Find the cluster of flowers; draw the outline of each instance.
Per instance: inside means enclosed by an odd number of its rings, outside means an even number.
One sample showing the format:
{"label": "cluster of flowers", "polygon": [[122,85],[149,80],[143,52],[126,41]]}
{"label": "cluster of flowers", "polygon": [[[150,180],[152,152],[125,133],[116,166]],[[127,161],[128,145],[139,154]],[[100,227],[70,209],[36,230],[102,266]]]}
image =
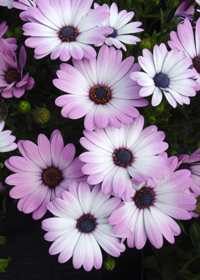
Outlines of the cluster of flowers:
{"label": "cluster of flowers", "polygon": [[[143,56],[138,57],[138,63],[134,63],[133,55],[123,60],[121,48],[126,51],[125,44],[135,44],[141,40],[130,34],[142,31],[140,22],[130,22],[135,12],[119,11],[116,4],[99,6],[96,2],[92,10],[92,0],[50,0],[22,1],[9,1],[10,5],[24,10],[19,16],[26,22],[23,26],[24,34],[30,36],[25,42],[26,46],[35,48],[35,58],[39,59],[50,54],[52,60],[58,58],[65,63],[72,57],[73,65],[62,63],[57,73],[58,78],[53,80],[54,86],[67,93],[58,97],[55,101],[56,105],[62,107],[61,113],[64,118],[76,119],[84,117],[84,136],[80,140],[81,145],[87,150],[75,159],[75,147],[71,142],[65,146],[60,130],[53,131],[49,140],[44,134],[39,134],[37,144],[27,140],[19,140],[17,147],[22,156],[12,156],[5,161],[5,166],[14,173],[6,178],[6,184],[14,186],[10,191],[10,196],[18,200],[17,208],[25,213],[32,213],[33,219],[41,219],[48,210],[55,216],[42,221],[42,227],[46,232],[45,239],[53,242],[49,250],[50,254],[59,254],[58,262],[67,262],[73,255],[73,264],[76,269],[82,266],[89,272],[93,266],[98,270],[102,264],[102,257],[100,246],[110,255],[117,257],[125,250],[124,240],[129,247],[143,248],[148,238],[157,249],[163,246],[163,236],[171,243],[175,242],[174,236],[180,235],[180,228],[174,219],[186,220],[198,215],[192,212],[196,209],[196,197],[200,195],[200,148],[190,156],[168,157],[166,152],[168,145],[164,140],[165,134],[154,125],[144,128],[144,118],[135,107],[148,106],[148,101],[143,98],[152,95],[152,106],[158,106],[164,95],[174,109],[178,104],[190,104],[190,97],[196,96],[196,91],[200,89],[200,18],[195,25],[196,37],[194,40],[193,28],[188,18],[178,25],[178,30],[170,32],[171,39],[168,43],[172,50],[168,51],[165,44],[155,45],[152,53],[147,49],[143,49]],[[26,60],[25,47],[21,48],[18,63],[14,51],[16,47],[14,39],[6,40],[1,37],[0,54],[0,90],[3,97],[21,97],[24,91],[33,87],[34,80],[21,73]],[[11,132],[5,131],[0,133],[0,148],[7,145],[9,150],[15,149],[14,139],[7,135]],[[7,27],[4,22],[0,24],[1,36],[5,33]],[[97,55],[91,44],[101,47]]]}

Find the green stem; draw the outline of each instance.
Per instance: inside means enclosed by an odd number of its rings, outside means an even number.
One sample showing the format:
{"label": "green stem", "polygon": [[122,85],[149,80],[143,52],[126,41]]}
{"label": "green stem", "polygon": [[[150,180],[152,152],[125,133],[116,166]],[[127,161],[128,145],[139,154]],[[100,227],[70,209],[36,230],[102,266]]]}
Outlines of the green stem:
{"label": "green stem", "polygon": [[194,261],[199,258],[200,258],[200,255],[198,255],[194,257],[183,266],[182,269],[183,270],[188,266]]}
{"label": "green stem", "polygon": [[170,13],[171,9],[168,9],[164,20],[163,26],[161,26],[160,40],[162,38],[163,32],[167,22],[167,19]]}

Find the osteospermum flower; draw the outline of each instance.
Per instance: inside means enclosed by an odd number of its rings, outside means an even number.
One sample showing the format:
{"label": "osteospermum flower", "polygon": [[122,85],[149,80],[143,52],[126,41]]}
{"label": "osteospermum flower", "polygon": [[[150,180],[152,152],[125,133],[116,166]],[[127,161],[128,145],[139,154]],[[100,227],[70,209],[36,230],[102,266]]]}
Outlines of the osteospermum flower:
{"label": "osteospermum flower", "polygon": [[198,91],[200,88],[200,43],[199,45],[200,37],[200,19],[198,19],[196,24],[195,31],[195,35],[194,37],[193,28],[191,22],[186,18],[184,22],[185,23],[180,23],[177,28],[177,34],[175,31],[171,31],[170,34],[171,41],[168,41],[168,45],[169,45],[171,49],[177,48],[179,50],[183,50],[186,55],[192,59],[192,64],[194,70],[195,68],[195,73],[194,78],[196,79],[197,85],[195,88]]}
{"label": "osteospermum flower", "polygon": [[88,131],[86,130],[83,132],[85,136],[80,139],[80,144],[90,152],[83,152],[79,157],[85,164],[82,169],[83,173],[89,175],[88,180],[88,184],[95,184],[103,182],[101,186],[103,193],[110,193],[116,195],[123,196],[123,200],[129,200],[132,194],[132,184],[129,176],[140,181],[148,181],[149,178],[156,179],[163,179],[165,173],[166,175],[169,171],[168,165],[170,164],[167,158],[158,155],[168,148],[168,144],[163,141],[165,135],[164,132],[157,132],[157,126],[150,126],[144,129],[143,130],[144,119],[141,115],[134,120],[132,124],[123,124],[120,129],[115,128],[109,124],[104,130],[99,128],[94,131]]}
{"label": "osteospermum flower", "polygon": [[134,57],[126,58],[122,63],[122,53],[119,49],[118,51],[113,47],[110,48],[104,44],[100,50],[97,59],[88,60],[88,59],[79,60],[79,61],[73,59],[74,67],[68,64],[60,64],[61,70],[57,71],[58,79],[53,80],[54,85],[60,89],[71,94],[59,96],[55,101],[56,105],[63,107],[61,112],[62,116],[71,118],[72,119],[77,119],[85,116],[84,123],[86,129],[92,130],[96,127],[105,128],[109,123],[115,127],[120,128],[123,122],[126,123],[131,123],[139,114],[138,110],[133,106],[146,106],[148,102],[140,97],[138,93],[140,88],[137,83],[131,80],[129,76],[130,72],[141,69],[137,63],[133,65]]}
{"label": "osteospermum flower", "polygon": [[155,180],[156,184],[156,187],[144,182],[139,184],[136,180],[133,184],[134,193],[129,202],[124,203],[122,207],[114,211],[109,218],[109,223],[114,226],[114,233],[121,234],[129,229],[131,232],[127,239],[127,243],[128,247],[136,247],[138,250],[143,248],[148,238],[153,246],[157,248],[161,248],[163,244],[163,235],[168,242],[172,243],[176,242],[174,236],[178,236],[181,232],[180,228],[173,218],[180,220],[187,220],[192,218],[192,214],[188,211],[192,211],[196,209],[196,199],[187,193],[183,193],[183,191],[188,189],[193,183],[193,181],[190,177],[190,170],[179,170],[181,171],[172,172],[162,180]]}
{"label": "osteospermum flower", "polygon": [[47,2],[43,0],[37,0],[37,7],[29,7],[28,12],[30,15],[30,22],[23,25],[24,35],[28,35],[33,36],[25,41],[25,44],[30,47],[35,48],[35,58],[39,59],[51,53],[51,59],[55,59],[59,57],[62,61],[66,61],[70,59],[71,56],[76,59],[81,59],[85,57],[89,59],[96,57],[96,52],[90,44],[97,44],[103,42],[105,39],[105,35],[109,33],[111,29],[108,27],[96,26],[106,19],[110,15],[106,11],[106,7],[102,6],[95,9],[90,9],[93,1],[91,0],[66,0],[64,1],[60,0]]}
{"label": "osteospermum flower", "polygon": [[[142,28],[138,28],[142,23],[138,21],[128,23],[134,16],[134,11],[128,12],[125,10],[123,10],[118,13],[118,7],[116,3],[112,3],[110,7],[106,4],[103,5],[107,7],[107,11],[110,13],[110,17],[100,24],[103,26],[108,26],[112,28],[112,33],[107,35],[105,41],[103,42],[110,46],[113,45],[118,49],[122,48],[126,51],[127,50],[124,44],[123,43],[136,45],[136,43],[142,41],[137,37],[131,34],[143,31],[143,29]],[[99,5],[100,4],[94,3],[94,7],[98,7]],[[103,44],[103,43],[99,44],[97,45],[99,46]]]}
{"label": "osteospermum flower", "polygon": [[34,79],[31,77],[29,77],[29,73],[26,73],[23,77],[23,68],[26,62],[26,52],[24,46],[22,46],[20,50],[19,58],[18,62],[15,55],[15,57],[10,57],[10,56],[0,52],[0,89],[1,95],[5,98],[10,98],[14,96],[14,97],[19,98],[24,94],[25,90],[29,90],[33,87],[34,83]]}
{"label": "osteospermum flower", "polygon": [[141,97],[144,97],[152,95],[152,99],[151,102],[153,106],[159,105],[162,100],[163,94],[172,107],[176,107],[178,103],[182,105],[191,103],[189,97],[197,95],[195,89],[196,83],[192,78],[195,76],[195,70],[189,68],[192,63],[191,59],[185,56],[184,52],[181,52],[176,49],[172,50],[169,52],[163,43],[159,46],[155,45],[153,50],[153,54],[147,49],[143,49],[143,57],[139,55],[138,60],[140,65],[145,72],[134,72],[130,74],[130,77],[138,83],[142,87],[139,93]]}
{"label": "osteospermum flower", "polygon": [[12,131],[10,130],[4,130],[3,132],[4,125],[5,127],[5,123],[4,121],[0,121],[0,152],[8,152],[16,149],[17,148],[17,144],[15,143],[14,142],[16,138],[15,136],[11,135]]}
{"label": "osteospermum flower", "polygon": [[196,194],[196,196],[199,196],[200,194],[200,149],[197,149],[191,156],[184,154],[178,156],[178,160],[176,168],[179,170],[180,169],[186,169],[190,170],[191,174],[191,178],[194,180],[194,184],[190,188],[192,192]]}
{"label": "osteospermum flower", "polygon": [[19,199],[18,205],[17,206],[19,211],[22,211],[27,214],[33,212],[33,219],[39,219],[47,212],[47,203],[57,197],[61,197],[61,193],[65,190],[68,190],[68,185],[72,180],[79,181],[85,180],[81,168],[84,164],[77,158],[74,159],[75,153],[75,146],[72,144],[68,144],[64,147],[63,139],[59,130],[55,130],[51,135],[50,142],[44,134],[39,134],[38,139],[38,145],[37,145],[30,141],[26,140],[20,140],[18,143],[18,148],[23,157],[15,156],[11,157],[5,161],[6,167],[16,173],[7,177],[5,181],[7,184],[16,186],[11,189],[9,194],[12,198]]}
{"label": "osteospermum flower", "polygon": [[48,210],[56,216],[42,221],[42,229],[49,232],[43,237],[48,241],[54,241],[49,250],[50,255],[59,254],[58,261],[62,263],[66,262],[73,256],[72,260],[74,268],[79,269],[82,265],[86,271],[90,271],[94,265],[95,269],[100,269],[102,265],[102,255],[100,247],[102,247],[110,256],[119,257],[121,252],[125,251],[125,247],[113,233],[113,227],[108,224],[108,216],[114,211],[121,201],[119,198],[108,198],[111,196],[102,194],[99,186],[94,186],[91,190],[87,183],[83,182],[79,184],[72,182],[69,186],[69,191],[64,191],[62,194],[62,198],[57,198],[52,202],[48,203]]}

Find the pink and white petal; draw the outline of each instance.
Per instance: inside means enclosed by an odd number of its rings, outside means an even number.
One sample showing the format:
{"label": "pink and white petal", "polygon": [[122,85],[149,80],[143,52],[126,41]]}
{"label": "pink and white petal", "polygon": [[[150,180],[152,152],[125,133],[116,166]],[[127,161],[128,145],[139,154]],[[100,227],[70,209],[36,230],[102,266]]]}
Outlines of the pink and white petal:
{"label": "pink and white petal", "polygon": [[161,103],[162,99],[162,91],[157,87],[155,87],[155,89],[153,93],[152,100],[151,99],[152,106],[157,106]]}
{"label": "pink and white petal", "polygon": [[163,237],[159,227],[156,220],[155,221],[154,217],[151,212],[151,207],[149,211],[149,209],[145,209],[144,212],[144,220],[145,230],[148,237],[148,238],[154,247],[158,249],[162,247],[163,243]]}
{"label": "pink and white petal", "polygon": [[73,256],[73,260],[72,260],[74,268],[77,269],[79,269],[83,264],[85,258],[86,250],[87,250],[85,240],[85,236],[84,234],[80,234],[79,239],[77,241],[76,245],[74,249]]}
{"label": "pink and white petal", "polygon": [[75,147],[74,145],[70,143],[71,144],[67,144],[63,149],[61,153],[60,159],[58,165],[59,170],[63,170],[65,168],[73,161],[75,154]]}
{"label": "pink and white petal", "polygon": [[95,217],[102,218],[109,216],[120,204],[121,203],[121,199],[117,197],[114,197],[110,199],[105,201],[97,211],[95,211]]}
{"label": "pink and white petal", "polygon": [[187,211],[179,207],[158,202],[157,202],[154,204],[156,208],[157,208],[162,212],[163,212],[168,215],[176,219],[178,219],[187,220],[192,218],[192,215]]}
{"label": "pink and white petal", "polygon": [[48,167],[51,167],[52,165],[52,159],[51,155],[50,142],[47,137],[43,134],[39,134],[37,141],[38,145],[38,149],[41,156],[44,161]]}
{"label": "pink and white petal", "polygon": [[90,271],[92,268],[94,264],[94,253],[95,253],[93,249],[93,242],[91,242],[91,238],[94,238],[92,234],[86,234],[85,237],[84,241],[86,245],[87,250],[85,250],[85,257],[83,261],[83,266],[86,271]]}
{"label": "pink and white petal", "polygon": [[81,234],[74,231],[71,231],[66,234],[65,245],[61,252],[60,253],[58,258],[58,262],[61,263],[67,262],[72,256],[73,254],[73,252],[77,242],[80,235]]}
{"label": "pink and white petal", "polygon": [[143,248],[146,242],[147,237],[145,228],[144,223],[144,211],[142,210],[137,212],[137,219],[135,225],[134,233],[135,237],[135,244],[136,248],[140,250],[141,249]]}
{"label": "pink and white petal", "polygon": [[33,212],[32,216],[34,220],[37,220],[43,217],[47,211],[47,203],[50,201],[51,189],[49,189],[46,195],[46,196],[39,207]]}
{"label": "pink and white petal", "polygon": [[198,19],[196,23],[195,31],[195,35],[197,36],[195,36],[196,50],[197,55],[199,55],[200,53],[200,20]]}
{"label": "pink and white petal", "polygon": [[51,144],[49,145],[51,145],[50,149],[51,147],[51,152],[52,160],[54,167],[58,167],[59,162],[62,151],[64,147],[64,144],[62,136],[60,132],[61,131],[57,131],[57,133],[53,136],[51,140]]}
{"label": "pink and white petal", "polygon": [[118,169],[113,178],[113,190],[115,194],[115,195],[119,196],[123,194],[125,192],[126,188],[127,177],[129,177],[129,175],[126,169],[122,168],[118,168]]}

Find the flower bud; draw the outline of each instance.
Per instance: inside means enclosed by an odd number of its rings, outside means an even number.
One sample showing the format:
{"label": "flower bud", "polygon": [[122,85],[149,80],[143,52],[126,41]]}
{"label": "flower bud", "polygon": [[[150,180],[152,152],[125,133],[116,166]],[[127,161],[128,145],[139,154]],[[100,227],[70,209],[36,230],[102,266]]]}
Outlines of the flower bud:
{"label": "flower bud", "polygon": [[30,111],[31,107],[30,103],[26,101],[22,101],[18,104],[18,108],[20,112],[24,114]]}
{"label": "flower bud", "polygon": [[194,212],[199,215],[200,215],[200,196],[199,196],[195,199],[197,199],[196,207],[197,205],[197,207],[195,211]]}
{"label": "flower bud", "polygon": [[38,108],[34,110],[34,118],[36,122],[43,124],[48,122],[50,118],[51,115],[50,114],[49,110],[46,108]]}
{"label": "flower bud", "polygon": [[145,49],[144,48],[151,50],[152,46],[152,42],[151,38],[143,38],[140,43],[140,44],[141,49]]}
{"label": "flower bud", "polygon": [[105,269],[109,271],[113,271],[113,269],[114,269],[116,264],[114,259],[112,257],[108,256],[106,260],[104,261],[104,265]]}
{"label": "flower bud", "polygon": [[179,4],[179,0],[165,0],[166,7],[170,9],[172,9],[176,8]]}

